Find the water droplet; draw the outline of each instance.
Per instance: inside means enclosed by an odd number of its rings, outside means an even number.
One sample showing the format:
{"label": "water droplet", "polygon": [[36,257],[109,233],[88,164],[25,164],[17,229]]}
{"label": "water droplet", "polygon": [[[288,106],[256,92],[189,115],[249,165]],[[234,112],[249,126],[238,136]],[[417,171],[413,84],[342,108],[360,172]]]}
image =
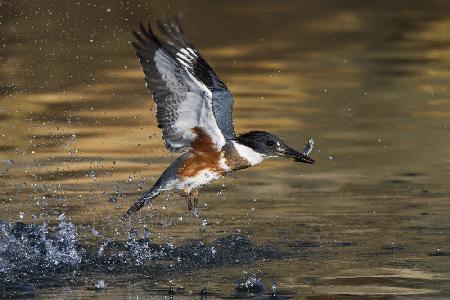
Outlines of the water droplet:
{"label": "water droplet", "polygon": [[203,281],[201,290],[199,294],[201,296],[203,296],[207,295],[207,284],[208,283],[204,282]]}
{"label": "water droplet", "polygon": [[144,229],[143,238],[145,241],[149,241],[151,237],[151,233],[148,229]]}
{"label": "water droplet", "polygon": [[170,295],[174,295],[175,293],[173,286],[173,280],[169,280],[169,289],[168,294]]}
{"label": "water droplet", "polygon": [[335,156],[334,155],[330,155],[329,158],[330,160],[334,160],[335,158]]}
{"label": "water droplet", "polygon": [[107,282],[104,280],[99,280],[95,282],[95,289],[97,290],[101,290],[106,289],[107,285]]}
{"label": "water droplet", "polygon": [[252,277],[243,278],[238,281],[235,287],[237,291],[256,293],[260,293],[264,291],[264,286],[261,279],[255,276],[250,276]]}
{"label": "water droplet", "polygon": [[91,230],[92,234],[97,237],[101,236],[100,232],[99,232],[94,228],[96,227],[92,227]]}
{"label": "water droplet", "polygon": [[99,248],[98,253],[97,251],[98,256],[102,256],[106,247],[112,240],[113,239],[109,238],[108,239],[103,242],[103,243]]}
{"label": "water droplet", "polygon": [[276,296],[276,292],[277,286],[276,282],[273,282],[272,285],[272,296]]}

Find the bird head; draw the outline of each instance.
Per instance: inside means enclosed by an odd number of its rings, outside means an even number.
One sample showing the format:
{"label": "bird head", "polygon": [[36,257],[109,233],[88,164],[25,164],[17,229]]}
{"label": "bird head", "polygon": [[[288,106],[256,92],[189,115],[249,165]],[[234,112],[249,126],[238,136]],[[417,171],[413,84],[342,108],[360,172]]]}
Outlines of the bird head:
{"label": "bird head", "polygon": [[242,144],[263,155],[269,157],[285,157],[293,160],[297,162],[300,162],[312,164],[315,163],[315,160],[305,154],[291,148],[284,143],[282,139],[273,134],[263,131],[252,131],[242,134],[237,137],[237,141]]}

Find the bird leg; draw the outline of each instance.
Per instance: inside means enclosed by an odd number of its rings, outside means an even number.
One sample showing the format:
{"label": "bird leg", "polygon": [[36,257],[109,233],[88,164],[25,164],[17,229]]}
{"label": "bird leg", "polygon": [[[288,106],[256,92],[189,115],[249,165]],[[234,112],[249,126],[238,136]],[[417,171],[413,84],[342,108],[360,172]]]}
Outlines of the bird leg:
{"label": "bird leg", "polygon": [[193,211],[194,214],[197,218],[198,216],[198,203],[199,195],[198,190],[194,190],[189,193],[183,191],[179,193],[182,197],[187,198],[187,207],[189,211]]}
{"label": "bird leg", "polygon": [[193,206],[192,203],[191,198],[189,195],[187,198],[187,207],[189,211],[192,211]]}
{"label": "bird leg", "polygon": [[[198,208],[198,204],[199,196],[198,190],[193,190],[189,195],[189,202],[192,206],[191,201],[191,199],[193,199],[193,211],[195,216],[198,217],[198,212],[199,212]],[[192,208],[190,209],[191,211],[192,209]]]}
{"label": "bird leg", "polygon": [[191,196],[190,194],[184,191],[179,192],[179,195],[182,196],[182,197],[187,199],[187,207],[189,211],[192,211],[193,207],[192,203]]}

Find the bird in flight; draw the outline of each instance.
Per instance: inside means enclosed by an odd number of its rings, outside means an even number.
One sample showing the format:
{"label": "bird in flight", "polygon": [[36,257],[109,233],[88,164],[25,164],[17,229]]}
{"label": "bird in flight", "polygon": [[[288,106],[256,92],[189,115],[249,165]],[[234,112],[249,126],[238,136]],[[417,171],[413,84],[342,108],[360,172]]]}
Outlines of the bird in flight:
{"label": "bird in flight", "polygon": [[124,220],[150,202],[161,193],[168,191],[176,191],[187,198],[189,210],[197,211],[199,189],[230,172],[257,165],[267,158],[280,156],[290,158],[298,162],[313,164],[315,161],[308,156],[312,149],[313,140],[309,140],[307,147],[303,153],[288,147],[279,137],[264,131],[251,131],[237,136],[233,126],[232,113],[234,100],[229,90],[187,38],[182,30],[179,20],[167,23],[158,22],[159,30],[164,37],[164,41],[155,35],[150,24],[146,27],[141,23],[139,32],[133,31],[135,39],[132,43],[142,66],[147,87],[150,91],[156,104],[158,127],[162,129],[162,136],[166,147],[172,152],[182,153],[163,173],[154,185],[137,200],[122,217]]}

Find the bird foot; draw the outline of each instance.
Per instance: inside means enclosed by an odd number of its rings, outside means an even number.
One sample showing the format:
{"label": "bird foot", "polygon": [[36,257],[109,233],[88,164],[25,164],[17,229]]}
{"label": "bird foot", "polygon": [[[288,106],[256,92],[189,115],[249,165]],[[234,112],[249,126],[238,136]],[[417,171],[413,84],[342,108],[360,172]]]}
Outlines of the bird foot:
{"label": "bird foot", "polygon": [[198,199],[194,199],[193,204],[191,200],[192,199],[188,199],[187,203],[187,207],[190,213],[191,211],[195,217],[197,217],[199,216]]}
{"label": "bird foot", "polygon": [[198,202],[198,198],[196,198],[198,197],[194,198],[194,216],[197,217],[199,216]]}

